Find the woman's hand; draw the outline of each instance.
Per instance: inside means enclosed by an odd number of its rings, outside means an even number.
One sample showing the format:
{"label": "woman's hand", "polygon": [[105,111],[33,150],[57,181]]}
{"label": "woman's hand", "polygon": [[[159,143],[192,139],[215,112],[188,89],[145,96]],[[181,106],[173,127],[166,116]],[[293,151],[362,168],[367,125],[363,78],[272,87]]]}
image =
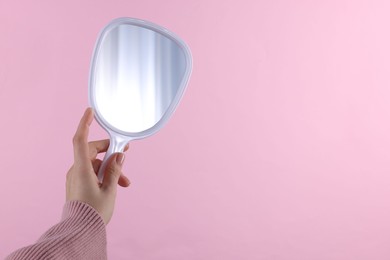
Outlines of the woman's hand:
{"label": "woman's hand", "polygon": [[[103,219],[106,225],[110,220],[114,210],[117,188],[118,184],[123,187],[128,187],[131,183],[121,172],[122,165],[125,157],[123,153],[115,153],[109,159],[104,175],[102,184],[98,182],[97,174],[102,161],[96,158],[98,154],[107,151],[109,144],[109,140],[104,140],[88,142],[89,127],[93,120],[93,110],[88,108],[81,119],[77,130],[73,138],[74,154],[74,164],[67,173],[66,186],[66,201],[76,200],[84,202],[96,209]],[[124,149],[127,150],[128,146]]]}

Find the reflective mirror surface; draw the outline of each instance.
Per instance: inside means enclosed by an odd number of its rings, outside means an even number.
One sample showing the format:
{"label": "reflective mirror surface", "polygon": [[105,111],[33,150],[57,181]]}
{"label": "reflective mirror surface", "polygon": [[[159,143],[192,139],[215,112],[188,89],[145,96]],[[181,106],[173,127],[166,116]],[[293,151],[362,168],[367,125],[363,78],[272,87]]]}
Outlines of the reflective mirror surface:
{"label": "reflective mirror surface", "polygon": [[95,88],[96,108],[104,119],[113,127],[125,132],[141,132],[154,126],[162,117],[175,97],[184,75],[186,68],[186,58],[183,49],[174,41],[159,33],[149,29],[127,24],[123,24],[111,29],[104,38],[97,56],[95,72]]}

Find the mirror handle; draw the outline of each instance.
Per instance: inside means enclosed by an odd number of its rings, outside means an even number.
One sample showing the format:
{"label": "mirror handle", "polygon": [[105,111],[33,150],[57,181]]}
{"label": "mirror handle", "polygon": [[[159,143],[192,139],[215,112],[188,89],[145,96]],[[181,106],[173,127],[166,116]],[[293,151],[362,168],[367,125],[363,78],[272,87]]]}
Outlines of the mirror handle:
{"label": "mirror handle", "polygon": [[99,169],[98,174],[98,179],[101,184],[103,182],[104,174],[105,170],[107,166],[108,160],[114,153],[123,152],[126,145],[129,141],[130,141],[128,137],[123,137],[116,134],[111,134],[110,132],[110,142],[109,147],[105,154],[103,161]]}

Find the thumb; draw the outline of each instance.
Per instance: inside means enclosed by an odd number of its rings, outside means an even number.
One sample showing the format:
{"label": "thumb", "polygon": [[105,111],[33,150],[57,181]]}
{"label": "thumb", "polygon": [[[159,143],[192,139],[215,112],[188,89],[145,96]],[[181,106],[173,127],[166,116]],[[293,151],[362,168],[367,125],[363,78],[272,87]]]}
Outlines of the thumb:
{"label": "thumb", "polygon": [[114,153],[108,160],[108,161],[104,174],[103,182],[102,184],[103,188],[116,188],[117,185],[121,174],[122,165],[124,161],[125,157],[124,153]]}

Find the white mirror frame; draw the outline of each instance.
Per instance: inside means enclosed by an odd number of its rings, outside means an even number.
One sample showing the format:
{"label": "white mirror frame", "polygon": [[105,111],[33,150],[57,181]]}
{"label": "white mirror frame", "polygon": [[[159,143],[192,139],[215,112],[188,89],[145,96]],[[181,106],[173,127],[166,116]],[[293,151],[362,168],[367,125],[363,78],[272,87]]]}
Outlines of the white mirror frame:
{"label": "white mirror frame", "polygon": [[[98,39],[95,45],[90,67],[88,92],[90,106],[94,109],[95,114],[95,118],[101,127],[107,131],[110,137],[110,145],[106,153],[98,173],[98,179],[102,184],[105,169],[107,165],[108,159],[113,153],[119,152],[123,152],[124,148],[129,141],[147,137],[159,131],[167,122],[175,110],[183,95],[187,86],[192,70],[192,56],[189,47],[178,36],[166,29],[150,22],[138,19],[124,17],[113,20],[103,28],[98,37]],[[177,90],[176,95],[160,120],[153,126],[143,131],[134,133],[126,132],[116,128],[107,122],[101,115],[96,107],[96,98],[94,94],[95,74],[97,58],[104,39],[112,29],[125,24],[145,28],[156,32],[168,38],[177,44],[184,52],[186,68],[181,82]]]}
{"label": "white mirror frame", "polygon": [[147,137],[159,131],[167,122],[177,107],[184,93],[192,71],[192,56],[189,48],[184,41],[180,39],[177,35],[162,27],[148,21],[132,18],[122,17],[124,18],[118,18],[112,21],[103,28],[98,37],[98,39],[95,45],[90,67],[89,80],[89,94],[88,92],[90,106],[95,109],[96,105],[93,89],[94,85],[96,64],[98,54],[102,45],[103,40],[110,31],[120,25],[127,24],[152,30],[168,38],[180,46],[184,52],[186,63],[186,69],[176,95],[160,120],[152,127],[143,131],[135,133],[131,133],[125,132],[112,126],[100,115],[99,111],[95,111],[95,117],[98,123],[111,135],[112,132],[122,135],[126,139],[133,140]]}

